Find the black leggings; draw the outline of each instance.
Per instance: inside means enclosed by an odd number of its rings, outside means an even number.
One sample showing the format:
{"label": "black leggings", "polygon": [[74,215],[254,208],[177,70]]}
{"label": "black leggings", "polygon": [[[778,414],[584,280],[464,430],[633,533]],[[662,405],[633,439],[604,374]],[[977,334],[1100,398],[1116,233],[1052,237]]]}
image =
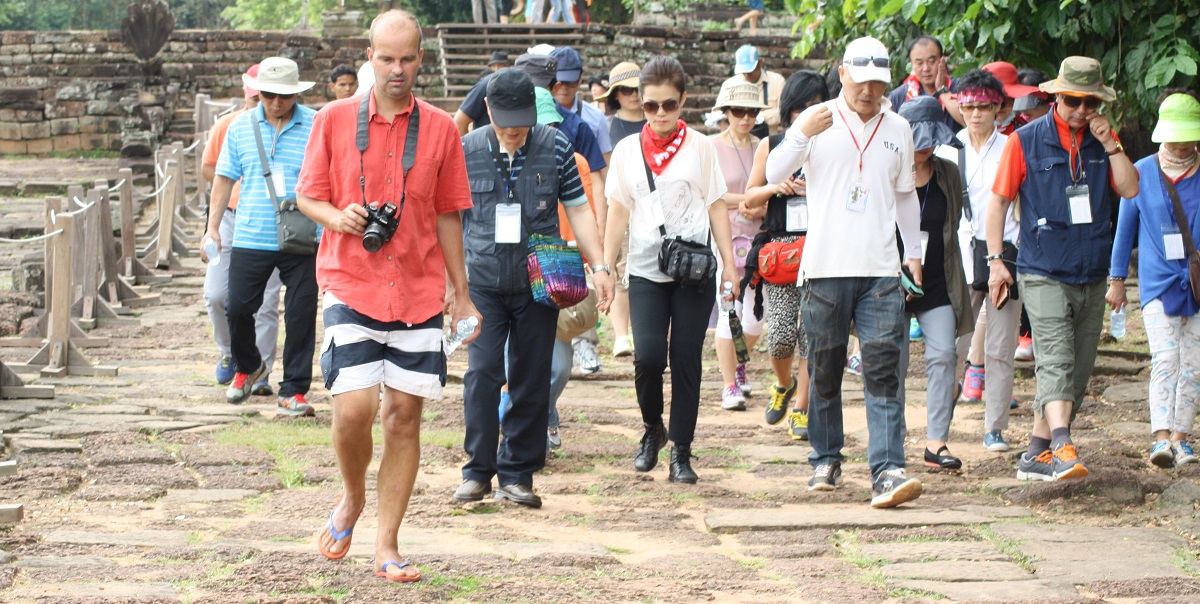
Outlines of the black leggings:
{"label": "black leggings", "polygon": [[715,279],[701,287],[684,287],[674,282],[660,283],[632,275],[629,279],[630,314],[635,353],[635,388],[644,423],[655,425],[661,421],[664,410],[663,376],[669,360],[672,373],[672,393],[669,438],[678,445],[690,445],[693,440],[698,412],[704,343],[711,307],[716,295]]}

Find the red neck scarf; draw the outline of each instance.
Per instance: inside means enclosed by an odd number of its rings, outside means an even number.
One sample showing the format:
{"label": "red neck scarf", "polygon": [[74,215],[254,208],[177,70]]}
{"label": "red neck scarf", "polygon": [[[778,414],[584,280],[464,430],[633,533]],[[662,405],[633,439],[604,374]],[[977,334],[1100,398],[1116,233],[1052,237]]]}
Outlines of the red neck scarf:
{"label": "red neck scarf", "polygon": [[659,137],[651,128],[648,121],[643,127],[640,139],[642,146],[643,157],[655,175],[659,175],[663,172],[682,146],[686,138],[687,132],[687,125],[681,118],[677,124],[677,130],[666,137]]}
{"label": "red neck scarf", "polygon": [[[910,100],[921,95],[922,91],[922,85],[915,74],[909,74],[904,81],[904,83],[907,87],[905,100]],[[952,84],[952,80],[948,77],[945,83],[945,88],[950,88]]]}

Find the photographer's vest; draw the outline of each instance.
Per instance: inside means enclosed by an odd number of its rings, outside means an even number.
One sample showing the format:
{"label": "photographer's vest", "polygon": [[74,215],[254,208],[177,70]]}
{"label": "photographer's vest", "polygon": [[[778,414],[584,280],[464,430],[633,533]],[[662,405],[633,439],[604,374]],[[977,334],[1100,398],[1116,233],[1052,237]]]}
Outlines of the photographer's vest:
{"label": "photographer's vest", "polygon": [[[1026,177],[1019,190],[1021,202],[1020,245],[1017,263],[1017,272],[1037,274],[1070,284],[1084,284],[1104,280],[1108,273],[1111,251],[1110,163],[1103,146],[1085,127],[1079,153],[1084,175],[1079,174],[1080,163],[1071,166],[1068,150],[1063,148],[1054,121],[1054,114],[1050,113],[1017,130],[1015,134],[1020,140],[1026,163]],[[1066,189],[1074,184],[1072,171],[1080,183],[1088,186],[1092,222],[1073,225]]]}
{"label": "photographer's vest", "polygon": [[[507,198],[505,176],[496,163],[495,154],[489,142],[491,125],[471,131],[462,139],[473,205],[464,215],[464,243],[467,274],[469,285],[508,294],[529,291],[530,285],[527,266],[527,247],[524,243],[530,231],[553,236],[559,235],[558,212],[559,173],[555,155],[557,129],[537,124],[529,132],[524,150],[527,154],[513,186],[511,202]],[[503,203],[516,203],[522,206],[521,244],[496,244],[495,221],[496,207]]]}

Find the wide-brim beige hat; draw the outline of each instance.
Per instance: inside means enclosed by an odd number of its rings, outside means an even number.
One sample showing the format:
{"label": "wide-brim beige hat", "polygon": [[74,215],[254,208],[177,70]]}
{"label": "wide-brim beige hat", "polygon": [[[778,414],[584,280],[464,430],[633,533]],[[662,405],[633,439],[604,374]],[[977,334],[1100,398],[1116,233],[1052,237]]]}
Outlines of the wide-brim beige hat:
{"label": "wide-brim beige hat", "polygon": [[285,95],[291,95],[300,93],[310,89],[315,85],[314,81],[300,81],[298,65],[292,60],[282,57],[270,57],[260,63],[257,77],[251,77],[243,73],[242,78],[244,85],[257,91]]}
{"label": "wide-brim beige hat", "polygon": [[758,86],[750,83],[738,83],[721,87],[713,109],[722,109],[730,107],[761,109],[767,108],[766,104],[762,102],[762,92]]}
{"label": "wide-brim beige hat", "polygon": [[610,71],[609,82],[609,86],[603,95],[595,97],[596,100],[603,100],[608,98],[617,87],[640,88],[640,68],[636,63],[630,62],[622,62],[617,65]]}
{"label": "wide-brim beige hat", "polygon": [[1064,94],[1070,96],[1094,96],[1106,102],[1113,102],[1117,97],[1114,89],[1104,84],[1101,65],[1097,60],[1089,57],[1073,56],[1062,60],[1058,76],[1054,79],[1040,84],[1038,89],[1049,94]]}

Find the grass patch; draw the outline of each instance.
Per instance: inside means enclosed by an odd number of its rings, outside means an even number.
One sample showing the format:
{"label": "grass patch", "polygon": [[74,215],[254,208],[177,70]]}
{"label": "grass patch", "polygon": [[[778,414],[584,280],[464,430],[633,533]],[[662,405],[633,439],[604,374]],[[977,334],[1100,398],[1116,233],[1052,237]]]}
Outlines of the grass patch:
{"label": "grass patch", "polygon": [[430,575],[422,567],[422,580],[415,586],[420,589],[431,589],[446,586],[450,587],[449,599],[467,598],[480,592],[483,579],[475,576],[461,576],[453,577],[441,575]]}
{"label": "grass patch", "polygon": [[203,534],[198,531],[193,531],[188,534],[187,541],[188,545],[196,545],[201,543],[205,541]]}
{"label": "grass patch", "polygon": [[605,548],[611,553],[615,555],[627,555],[632,553],[632,550],[627,549],[613,546],[604,545]]}
{"label": "grass patch", "polygon": [[757,558],[744,558],[736,560],[738,565],[744,568],[758,570],[766,567],[766,562]]}
{"label": "grass patch", "polygon": [[583,411],[577,411],[573,416],[573,423],[583,425],[587,425],[591,423],[591,420],[587,413]]}
{"label": "grass patch", "polygon": [[998,535],[990,525],[980,525],[972,528],[982,537],[989,542],[1012,561],[1030,574],[1037,573],[1035,563],[1040,559],[1022,551],[1019,546],[1022,540],[1005,538]]}
{"label": "grass patch", "polygon": [[434,444],[447,449],[452,449],[462,445],[464,436],[462,431],[437,430],[429,430],[427,431],[422,431],[420,440],[422,444]]}
{"label": "grass patch", "polygon": [[697,494],[690,492],[674,492],[670,494],[670,499],[675,502],[684,504],[689,503],[698,503],[704,501],[704,498]]}
{"label": "grass patch", "polygon": [[321,596],[331,597],[339,604],[349,595],[349,590],[344,588],[333,588],[326,585],[327,577],[321,576],[307,578],[307,588],[301,589],[299,593]]}
{"label": "grass patch", "polygon": [[267,492],[241,500],[243,511],[248,514],[255,514],[264,511],[269,497]]}
{"label": "grass patch", "polygon": [[1189,576],[1195,578],[1200,578],[1200,560],[1195,553],[1185,548],[1180,548],[1175,550],[1170,561]]}
{"label": "grass patch", "polygon": [[304,472],[308,465],[308,460],[297,456],[295,452],[296,447],[313,445],[332,446],[332,433],[329,427],[310,422],[249,422],[234,425],[214,433],[214,438],[217,444],[231,446],[246,446],[258,448],[270,454],[275,462],[275,472],[285,488],[296,488],[305,485]]}
{"label": "grass patch", "polygon": [[115,151],[104,149],[96,149],[92,150],[52,151],[48,157],[59,159],[118,159],[120,155],[119,151]]}

